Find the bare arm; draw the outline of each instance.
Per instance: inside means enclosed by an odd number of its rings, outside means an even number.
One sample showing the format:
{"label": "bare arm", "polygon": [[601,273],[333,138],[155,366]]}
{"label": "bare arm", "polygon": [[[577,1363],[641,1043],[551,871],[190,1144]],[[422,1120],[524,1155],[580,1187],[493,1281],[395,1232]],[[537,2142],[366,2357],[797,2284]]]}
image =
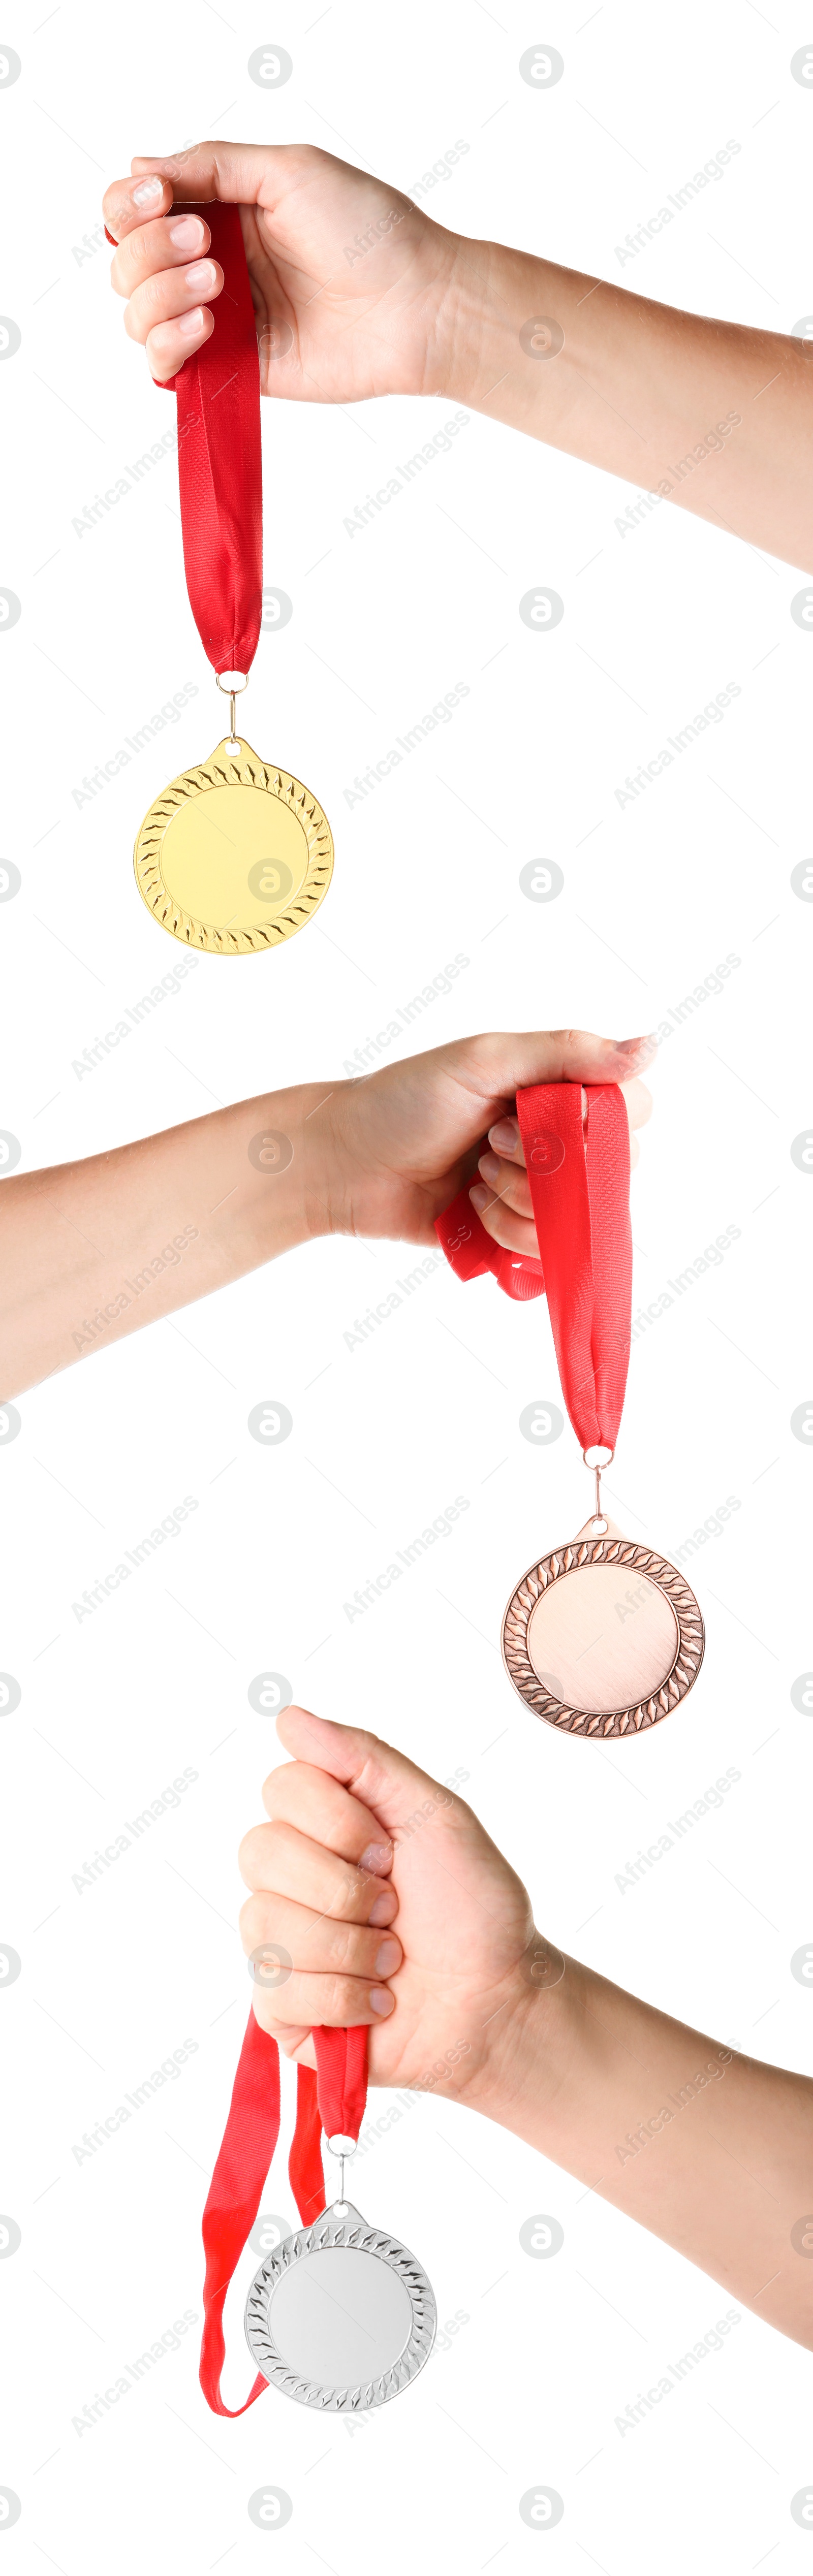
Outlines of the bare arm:
{"label": "bare arm", "polygon": [[214,330],[223,277],[217,262],[202,287],[199,261],[211,239],[203,217],[177,234],[184,207],[214,198],[239,203],[259,336],[262,391],[291,400],[349,402],[393,392],[444,395],[625,479],[808,571],[813,571],[813,352],[798,340],[673,309],[518,250],[446,231],[393,187],[312,147],[206,143],[174,160],[142,159],[106,192],[104,216],[119,245],[111,269],[129,335],[144,346],[154,378],[165,381]]}
{"label": "bare arm", "polygon": [[742,2055],[623,1990],[559,1951],[535,1928],[527,1891],[466,1803],[376,1736],[289,1706],[277,1728],[293,1760],[271,1773],[262,1790],[268,1823],[253,1827],[241,1845],[240,1866],[251,1891],[240,1927],[247,1954],[265,1942],[285,1945],[293,1971],[273,1994],[254,1986],[254,2013],[289,2055],[313,2066],[312,2025],[366,2023],[372,2083],[437,2091],[512,2131],[709,2273],[729,2294],[799,2342],[813,2348],[813,2266],[805,2260],[805,2232],[813,2245],[813,2081]]}
{"label": "bare arm", "polygon": [[449,388],[461,401],[541,440],[595,464],[809,571],[813,566],[813,358],[800,341],[659,305],[621,288],[499,246],[459,241],[447,317],[451,354]]}
{"label": "bare arm", "polygon": [[[517,1085],[543,1080],[618,1081],[625,1089],[631,1126],[642,1124],[652,1104],[637,1075],[655,1050],[649,1039],[614,1042],[579,1032],[475,1037],[381,1069],[367,1079],[300,1086],[243,1102],[86,1160],[10,1177],[0,1185],[0,1312],[3,1318],[1,1400],[154,1320],[200,1298],[313,1236],[339,1231],[436,1245],[432,1222],[469,1178],[488,1231],[503,1245],[535,1255],[537,1246],[518,1130],[494,1127],[512,1108]],[[497,1150],[486,1150],[491,1127]]]}
{"label": "bare arm", "polygon": [[[813,2349],[813,2281],[800,2244],[793,2241],[813,2212],[813,2082],[807,2077],[745,2057],[622,1990],[570,1959],[562,1983],[526,2006],[493,2095],[478,2106],[679,2250],[765,2319]],[[551,2054],[559,2080],[551,2086]],[[813,2213],[807,2223],[812,2250]]]}

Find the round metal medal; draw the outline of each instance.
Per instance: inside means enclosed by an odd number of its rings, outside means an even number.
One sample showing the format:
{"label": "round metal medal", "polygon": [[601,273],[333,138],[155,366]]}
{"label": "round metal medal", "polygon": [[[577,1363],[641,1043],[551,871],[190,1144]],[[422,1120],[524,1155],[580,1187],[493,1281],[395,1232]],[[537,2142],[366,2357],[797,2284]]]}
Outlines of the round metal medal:
{"label": "round metal medal", "polygon": [[528,1569],[508,1602],[502,1629],[503,1660],[514,1687],[534,1713],[562,1731],[600,1740],[638,1734],[651,1728],[682,1702],[698,1676],[705,1646],[703,1619],[694,1595],[680,1572],[653,1549],[628,1540],[614,1523],[600,1515],[587,1522],[572,1541],[548,1553]]}
{"label": "round metal medal", "polygon": [[319,802],[299,780],[259,757],[244,737],[224,737],[204,763],[186,770],[153,802],[141,825],[134,850],[135,875],[142,898],[158,923],[183,945],[226,956],[265,952],[291,937],[308,922],[329,889],[334,856],[331,831]]}
{"label": "round metal medal", "polygon": [[249,2290],[245,2314],[245,2335],[258,2370],[280,2392],[318,2412],[361,2413],[385,2404],[413,2381],[430,2355],[438,2322],[435,2299],[425,2272],[410,2251],[384,2231],[370,2227],[352,2203],[340,2201],[327,2208],[312,2225],[288,2237],[260,2267]]}

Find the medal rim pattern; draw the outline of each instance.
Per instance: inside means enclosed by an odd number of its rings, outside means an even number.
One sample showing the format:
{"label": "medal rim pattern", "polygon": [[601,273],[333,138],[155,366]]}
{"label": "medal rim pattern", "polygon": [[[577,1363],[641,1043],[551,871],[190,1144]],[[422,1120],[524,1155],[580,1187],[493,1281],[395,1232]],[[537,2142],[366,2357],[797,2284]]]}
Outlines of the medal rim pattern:
{"label": "medal rim pattern", "polygon": [[[181,944],[211,954],[229,956],[267,953],[304,928],[328,892],[332,877],[335,853],[331,828],[318,799],[294,774],[262,759],[242,737],[240,760],[224,753],[221,741],[203,763],[188,766],[156,797],[141,822],[134,846],[134,870],[139,893],[155,921]],[[304,831],[308,847],[308,864],[303,885],[289,906],[272,921],[233,931],[221,931],[187,910],[174,900],[160,872],[160,852],[168,826],[184,803],[219,786],[238,784],[253,792],[265,792],[294,812]],[[250,764],[254,763],[260,775],[253,775]]]}
{"label": "medal rim pattern", "polygon": [[[369,2226],[355,2207],[348,2203],[341,2219],[328,2208],[309,2227],[288,2236],[256,2272],[247,2296],[244,2323],[249,2350],[266,2382],[287,2397],[322,2413],[355,2414],[386,2404],[414,2381],[431,2354],[437,2329],[437,2308],[431,2285],[418,2259],[399,2241],[385,2231]],[[318,2250],[347,2246],[378,2257],[394,2271],[409,2295],[413,2322],[407,2343],[394,2366],[370,2381],[335,2389],[292,2370],[278,2350],[269,2325],[270,2298],[278,2282],[299,2260]]]}
{"label": "medal rim pattern", "polygon": [[[705,1628],[699,1605],[683,1575],[657,1551],[610,1534],[589,1540],[579,1536],[534,1561],[513,1590],[502,1621],[501,1644],[504,1665],[514,1689],[533,1713],[562,1732],[587,1740],[634,1737],[648,1731],[682,1703],[698,1677],[705,1650]],[[549,1584],[591,1563],[619,1563],[648,1578],[667,1600],[677,1623],[678,1639],[672,1662],[656,1690],[617,1709],[588,1711],[559,1700],[542,1685],[529,1658],[527,1640],[530,1617]],[[699,1642],[690,1636],[687,1623],[699,1631]],[[515,1624],[510,1640],[508,1632],[511,1619]]]}

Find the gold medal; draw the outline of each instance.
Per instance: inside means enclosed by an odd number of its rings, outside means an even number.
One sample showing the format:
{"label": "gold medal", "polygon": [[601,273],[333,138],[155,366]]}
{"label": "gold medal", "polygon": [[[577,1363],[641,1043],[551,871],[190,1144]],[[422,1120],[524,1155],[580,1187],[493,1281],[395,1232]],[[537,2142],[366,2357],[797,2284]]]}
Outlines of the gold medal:
{"label": "gold medal", "polygon": [[697,1679],[706,1640],[699,1606],[683,1575],[656,1551],[627,1539],[620,1529],[599,1512],[567,1543],[537,1560],[515,1588],[505,1612],[502,1633],[503,1660],[514,1687],[534,1713],[562,1731],[601,1740],[647,1731],[680,1704]]}
{"label": "gold medal", "polygon": [[201,764],[183,771],[152,804],[135,839],[134,864],[138,890],[156,922],[181,943],[214,955],[245,955],[275,948],[305,926],[329,889],[334,854],[331,831],[319,802],[298,778],[257,754],[235,729],[235,697],[246,689],[260,634],[265,600],[280,605],[283,594],[262,587],[262,470],[257,329],[239,206],[209,201],[201,206],[225,283],[212,337],[184,361],[170,383],[176,394],[179,492],[186,584],[196,627],[219,689],[230,697],[230,732]]}
{"label": "gold medal", "polygon": [[153,802],[140,827],[134,849],[135,876],[142,898],[158,923],[183,944],[214,954],[233,956],[266,951],[291,937],[306,924],[326,895],[332,874],[334,854],[331,831],[318,800],[296,777],[263,759],[232,731],[201,765],[187,769]]}

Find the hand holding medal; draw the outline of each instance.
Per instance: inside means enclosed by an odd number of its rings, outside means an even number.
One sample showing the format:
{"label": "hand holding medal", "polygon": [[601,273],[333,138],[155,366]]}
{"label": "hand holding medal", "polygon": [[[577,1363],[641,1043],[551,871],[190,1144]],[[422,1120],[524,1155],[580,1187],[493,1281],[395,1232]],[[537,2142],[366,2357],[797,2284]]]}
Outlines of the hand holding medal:
{"label": "hand holding medal", "polygon": [[[258,754],[235,727],[236,698],[245,692],[259,637],[262,609],[262,477],[258,341],[239,207],[212,203],[204,210],[187,208],[175,230],[188,239],[195,227],[214,255],[186,273],[220,295],[217,332],[208,334],[165,382],[177,397],[179,486],[186,579],[193,615],[219,689],[230,697],[230,728],[202,763],[186,770],[155,799],[140,827],[133,854],[138,889],[157,922],[183,944],[222,956],[258,953],[280,944],[306,924],[328,890],[333,866],[333,840],[322,807],[301,781]],[[145,181],[141,190],[157,187],[159,203],[168,192],[166,183]],[[186,320],[199,320],[202,308],[191,307]]]}
{"label": "hand holding medal", "polygon": [[[512,2133],[672,2245],[784,2331],[810,2343],[809,2299],[800,2264],[782,2258],[809,2185],[810,2081],[746,2057],[674,2017],[619,1987],[554,1945],[537,1930],[527,1889],[457,1789],[466,1771],[442,1785],[380,1737],[289,1707],[277,1724],[293,1759],[270,1774],[262,1793],[268,1821],[250,1830],[240,1848],[240,1867],[251,1893],[241,1913],[242,1940],[255,1979],[254,2002],[203,2224],[207,2259],[201,2381],[208,2404],[221,2413],[222,2311],[227,2287],[259,2209],[280,2126],[280,2053],[298,2061],[298,2115],[289,2171],[303,2226],[262,2263],[247,2295],[246,2336],[258,2370],[247,2404],[269,2384],[315,2411],[350,2415],[385,2403],[415,2378],[432,2350],[436,2307],[423,2268],[400,2242],[359,2214],[339,2163],[339,2198],[326,2207],[318,2138],[343,2122],[348,2150],[360,2132],[368,2071],[372,2084],[449,2099]],[[648,2127],[648,2154],[633,2134],[619,2155],[616,2144],[641,2121],[641,2066],[647,2068],[647,2099],[667,2107]],[[688,2122],[669,2113],[688,2098],[705,2101]],[[416,2164],[425,2121],[415,2103]]]}
{"label": "hand holding medal", "polygon": [[[613,1458],[623,1408],[630,1346],[632,1251],[628,1203],[630,1162],[628,1116],[617,1085],[540,1084],[516,1094],[517,1118],[535,1231],[536,1254],[497,1246],[466,1191],[461,1191],[437,1222],[436,1231],[452,1265],[463,1280],[491,1272],[514,1299],[533,1299],[546,1292],[563,1394],[586,1464],[595,1475],[595,1512],[574,1537],[537,1560],[517,1584],[506,1609],[502,1633],[503,1656],[512,1684],[534,1712],[562,1731],[600,1739],[644,1732],[681,1703],[697,1677],[704,1650],[704,1628],[698,1604],[683,1575],[656,1551],[629,1540],[601,1511],[600,1476]],[[486,1214],[487,1190],[475,1193]],[[524,1216],[516,1240],[529,1233]]]}
{"label": "hand holding medal", "polygon": [[[368,2222],[344,2195],[344,2161],[339,2164],[339,2195],[326,2210],[319,2143],[321,2125],[336,2154],[351,2157],[365,2109],[368,2044],[374,2082],[460,2092],[482,2079],[512,2008],[563,1976],[564,1960],[535,1933],[526,1892],[463,1802],[377,1738],[289,1707],[277,1729],[297,1759],[272,1773],[262,1792],[269,1822],[254,1828],[241,1845],[240,1866],[252,1892],[241,1914],[241,1933],[254,1978],[254,1998],[227,2125],[203,2219],[207,2263],[201,2383],[211,2407],[225,2413],[219,2385],[223,2356],[222,2310],[229,2281],[255,2218],[277,2139],[280,2103],[279,2048],[298,2062],[297,2121],[289,2171],[303,2226],[261,2265],[248,2295],[245,2333],[259,2370],[248,2404],[266,2384],[321,2412],[365,2411],[388,2401],[415,2378],[431,2351],[437,2317],[432,2291],[420,2264],[399,2241]],[[441,1966],[449,1947],[449,1890],[455,1888],[455,2045],[449,2046],[449,1997]]]}

